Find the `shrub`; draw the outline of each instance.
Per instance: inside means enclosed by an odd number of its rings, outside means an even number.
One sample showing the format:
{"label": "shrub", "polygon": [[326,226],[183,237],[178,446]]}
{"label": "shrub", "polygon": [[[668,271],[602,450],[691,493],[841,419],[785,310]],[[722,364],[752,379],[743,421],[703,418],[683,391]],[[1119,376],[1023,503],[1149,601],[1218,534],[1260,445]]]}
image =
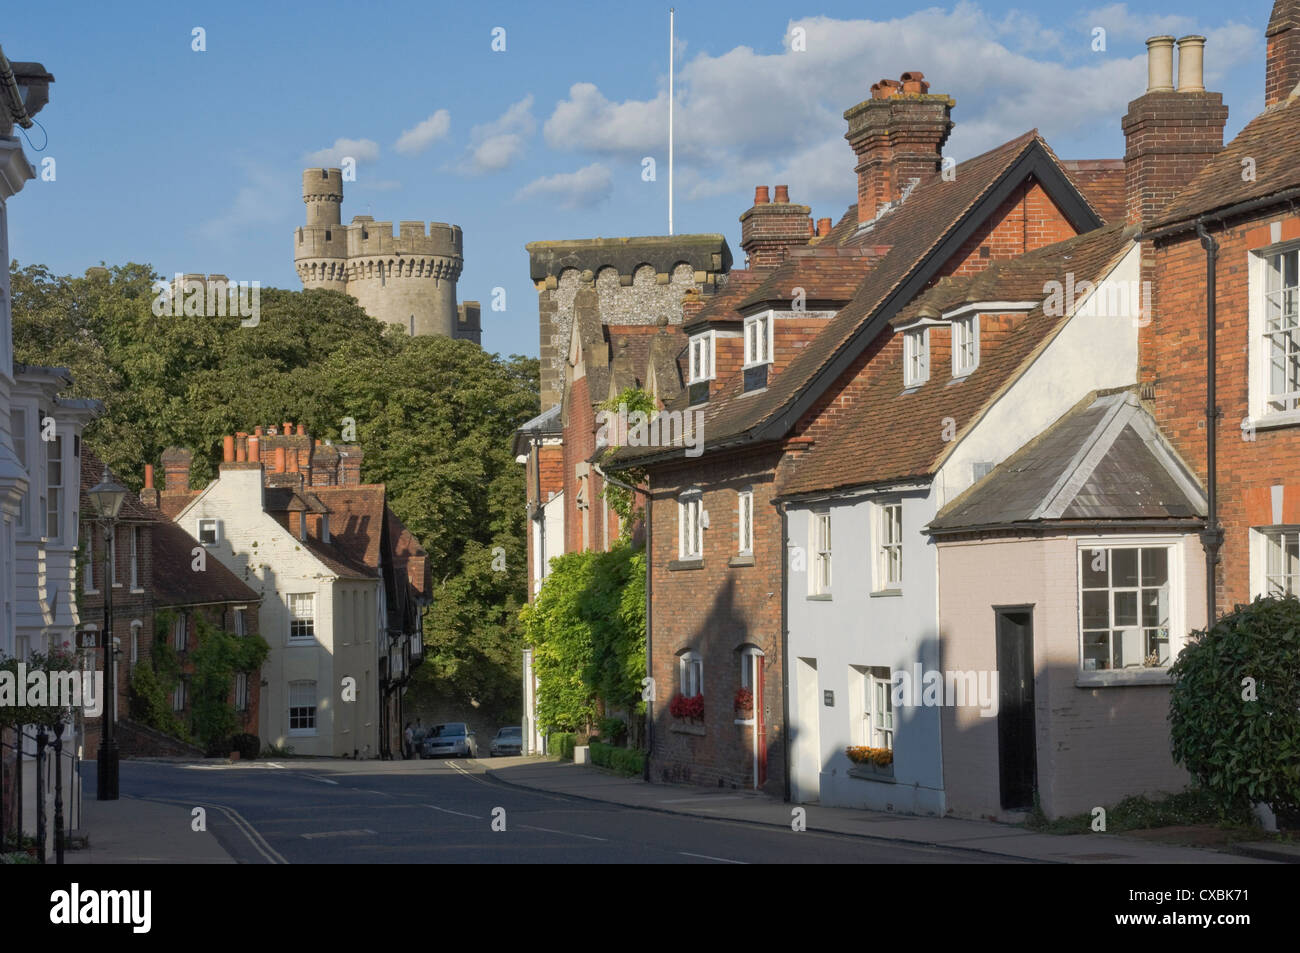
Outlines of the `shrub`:
{"label": "shrub", "polygon": [[146,726],[188,742],[189,738],[180,720],[172,710],[165,691],[151,665],[143,664],[135,667],[131,675],[129,699],[130,718]]}
{"label": "shrub", "polygon": [[1300,717],[1294,689],[1300,682],[1300,599],[1292,596],[1283,599],[1262,597],[1223,616],[1206,631],[1197,632],[1169,671],[1174,680],[1170,701],[1172,755],[1208,790],[1225,813],[1256,801],[1268,803],[1276,813],[1300,810]]}
{"label": "shrub", "polygon": [[615,717],[604,717],[599,720],[599,737],[610,744],[617,746],[622,746],[629,730],[627,724],[623,719]]}
{"label": "shrub", "polygon": [[252,760],[257,758],[261,749],[259,736],[248,733],[241,733],[233,736],[231,740],[233,751],[238,751],[241,760]]}
{"label": "shrub", "polygon": [[209,739],[204,747],[206,757],[215,758],[226,758],[234,749],[232,737],[228,735]]}
{"label": "shrub", "polygon": [[572,760],[576,739],[575,733],[554,733],[548,736],[548,751],[564,760]]}
{"label": "shrub", "polygon": [[594,741],[590,746],[591,761],[598,766],[608,768],[626,776],[639,776],[644,773],[645,755],[643,751],[618,747]]}

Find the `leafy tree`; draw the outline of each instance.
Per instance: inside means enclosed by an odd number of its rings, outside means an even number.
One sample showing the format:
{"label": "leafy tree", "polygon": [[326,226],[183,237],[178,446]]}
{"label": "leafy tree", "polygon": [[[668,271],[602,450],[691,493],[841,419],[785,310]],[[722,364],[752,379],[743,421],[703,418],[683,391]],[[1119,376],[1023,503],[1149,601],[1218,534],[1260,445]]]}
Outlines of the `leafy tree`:
{"label": "leafy tree", "polygon": [[521,642],[517,608],[525,601],[527,578],[523,471],[509,455],[513,430],[539,411],[538,360],[490,355],[469,342],[436,337],[408,338],[401,329],[371,319],[351,298],[333,291],[261,289],[259,324],[243,328],[240,317],[158,317],[153,314],[155,273],[147,265],[129,264],[83,277],[57,276],[42,266],[20,267],[11,266],[16,359],[69,367],[74,377],[73,395],[101,399],[106,411],[87,428],[86,439],[129,487],[143,483],[143,466],[172,444],[195,451],[191,480],[196,486],[215,475],[223,436],[258,422],[293,420],[323,438],[341,439],[345,418],[353,418],[364,451],[362,480],[387,484],[390,505],[429,552],[435,601],[425,614],[426,663],[416,671],[408,708],[434,696],[505,711],[518,710]]}
{"label": "leafy tree", "polygon": [[[639,388],[629,387],[600,405],[600,410],[615,414],[625,409],[631,430],[637,413],[643,414],[647,422],[655,417],[659,410],[656,400],[651,394]],[[639,505],[639,499],[633,491],[606,481],[603,488],[603,496],[620,518],[623,538],[630,539],[633,528],[643,515],[644,508]],[[602,456],[602,466],[606,473],[623,483],[633,486],[642,485],[647,474],[643,468],[634,467],[613,468],[608,462],[618,450],[620,434],[611,426],[604,435],[607,446]]]}
{"label": "leafy tree", "polygon": [[205,748],[229,740],[241,727],[241,720],[230,699],[236,672],[257,673],[269,654],[269,646],[260,635],[239,636],[218,627],[201,616],[196,616],[197,646],[190,654],[193,670],[190,693],[192,733]]}
{"label": "leafy tree", "polygon": [[1296,687],[1300,682],[1300,600],[1292,596],[1283,599],[1262,597],[1225,615],[1206,631],[1196,633],[1169,671],[1175,680],[1171,695],[1171,738],[1174,757],[1216,798],[1225,812],[1260,801],[1270,804],[1275,812],[1300,810],[1300,711],[1297,707]]}

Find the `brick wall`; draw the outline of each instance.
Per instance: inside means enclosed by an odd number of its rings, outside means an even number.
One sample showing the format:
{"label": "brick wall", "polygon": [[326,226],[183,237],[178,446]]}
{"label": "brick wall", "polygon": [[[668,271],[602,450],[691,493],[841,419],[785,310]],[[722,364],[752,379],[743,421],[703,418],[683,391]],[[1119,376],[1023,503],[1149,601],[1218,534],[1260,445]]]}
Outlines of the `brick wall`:
{"label": "brick wall", "polygon": [[[655,733],[652,772],[653,780],[746,788],[752,786],[752,729],[734,724],[733,698],[741,683],[740,648],[756,645],[765,655],[765,692],[762,700],[767,748],[766,793],[783,796],[785,783],[782,684],[785,664],[781,628],[781,522],[772,500],[772,475],[781,451],[772,448],[751,454],[700,459],[704,462],[656,468],[652,475],[652,671],[656,686]],[[709,520],[701,569],[672,569],[669,565],[679,559],[677,496],[687,486],[700,486]],[[669,714],[669,702],[679,691],[679,654],[691,648],[703,656],[705,711],[702,734],[683,733],[683,724]],[[737,553],[738,489],[753,486],[753,565],[729,565]]]}
{"label": "brick wall", "polygon": [[[1272,486],[1282,486],[1282,523],[1300,523],[1300,424],[1274,429],[1256,428],[1253,440],[1243,439],[1242,421],[1249,416],[1249,268],[1251,251],[1281,241],[1300,238],[1300,217],[1289,213],[1260,214],[1214,234],[1220,246],[1217,274],[1217,400],[1221,414],[1217,435],[1219,513],[1225,536],[1217,577],[1219,612],[1250,599],[1249,527],[1273,525]],[[1144,251],[1153,288],[1153,320],[1139,332],[1141,380],[1154,384],[1156,420],[1204,484],[1207,478],[1205,423],[1206,377],[1206,255],[1195,233],[1189,233]]]}
{"label": "brick wall", "polygon": [[983,270],[994,261],[1013,259],[1026,252],[1071,238],[1077,233],[1059,208],[1038,182],[1027,181],[1002,203],[989,219],[968,238],[941,271],[939,276],[973,274]]}

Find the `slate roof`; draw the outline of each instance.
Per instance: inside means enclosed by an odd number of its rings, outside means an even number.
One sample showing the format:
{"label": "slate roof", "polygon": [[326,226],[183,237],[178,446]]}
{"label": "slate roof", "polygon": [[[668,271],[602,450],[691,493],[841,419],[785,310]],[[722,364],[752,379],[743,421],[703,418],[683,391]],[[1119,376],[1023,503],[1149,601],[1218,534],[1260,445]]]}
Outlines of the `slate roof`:
{"label": "slate roof", "polygon": [[[1253,119],[1223,150],[1213,157],[1181,191],[1178,197],[1158,213],[1147,227],[1150,231],[1186,221],[1248,200],[1267,197],[1300,185],[1300,163],[1295,160],[1300,151],[1300,97],[1290,98],[1270,107]],[[1244,159],[1254,160],[1254,180],[1243,179]]]}
{"label": "slate roof", "polygon": [[[919,293],[975,226],[1029,174],[1036,175],[1079,232],[1098,227],[1101,219],[1080,196],[1060,164],[1035,129],[995,149],[958,165],[949,178],[937,172],[922,180],[901,204],[864,226],[856,225],[856,212],[852,208],[817,248],[832,244],[842,247],[889,246],[889,250],[862,280],[853,297],[763,390],[743,395],[743,373],[734,374],[701,409],[704,414],[705,453],[747,443],[782,439],[816,398],[875,339],[893,313]],[[619,463],[651,464],[655,457],[678,461],[681,450],[623,447],[613,457]],[[686,396],[682,395],[668,409],[685,409]]]}
{"label": "slate roof", "polygon": [[[902,347],[893,345],[873,358],[874,376],[841,417],[783,477],[777,493],[784,496],[930,477],[968,430],[976,424],[986,409],[1069,320],[1070,313],[1057,316],[1046,313],[1044,285],[1070,271],[1080,280],[1100,281],[1128,251],[1137,229],[1119,223],[993,265],[978,275],[941,281],[899,313],[895,323],[903,323],[929,305],[941,313],[963,303],[986,301],[1037,301],[1036,306],[987,346],[982,335],[980,363],[968,377],[954,382],[940,353],[931,355],[931,377],[922,385],[904,390]],[[945,421],[950,418],[956,423],[956,440]]]}
{"label": "slate roof", "polygon": [[165,520],[155,520],[152,530],[153,540],[153,590],[155,605],[162,606],[200,605],[218,603],[258,603],[262,597],[217,559],[207,559],[205,572],[193,572],[193,549],[200,544],[179,525]]}
{"label": "slate roof", "polygon": [[1042,434],[990,472],[986,477],[942,509],[928,529],[936,535],[1010,526],[1027,529],[1116,520],[1192,521],[1206,513],[1206,500],[1196,477],[1159,430],[1153,418],[1131,390],[1091,394]]}

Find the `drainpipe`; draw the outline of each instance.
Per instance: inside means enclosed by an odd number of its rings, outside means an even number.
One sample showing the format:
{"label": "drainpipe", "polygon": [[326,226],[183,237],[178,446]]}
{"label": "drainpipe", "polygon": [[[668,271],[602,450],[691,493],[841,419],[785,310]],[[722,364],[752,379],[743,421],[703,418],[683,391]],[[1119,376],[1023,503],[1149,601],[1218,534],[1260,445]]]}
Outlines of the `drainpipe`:
{"label": "drainpipe", "polygon": [[1225,533],[1218,522],[1217,503],[1217,455],[1216,434],[1219,411],[1217,406],[1216,369],[1217,320],[1216,313],[1216,269],[1219,244],[1210,235],[1203,224],[1198,222],[1196,230],[1206,254],[1206,317],[1207,337],[1206,360],[1206,392],[1207,470],[1208,510],[1205,529],[1200,533],[1206,557],[1206,590],[1207,628],[1213,625],[1216,617],[1216,570]]}
{"label": "drainpipe", "polygon": [[[646,676],[650,680],[649,685],[653,687],[652,640],[652,524],[652,499],[649,491],[611,477],[602,470],[599,464],[592,463],[592,467],[605,482],[644,496],[646,500],[645,518],[646,536],[646,581]],[[654,691],[646,702],[647,706],[646,719],[646,757],[644,761],[643,780],[649,782],[651,778],[651,758],[654,748],[654,720],[653,715]]]}
{"label": "drainpipe", "polygon": [[782,742],[784,769],[784,800],[788,803],[791,799],[791,748],[789,735],[790,715],[790,669],[788,627],[788,584],[789,558],[786,545],[788,538],[788,519],[785,501],[781,501],[777,505],[781,520],[781,583],[780,592],[781,602],[780,625],[780,645],[782,664]]}

